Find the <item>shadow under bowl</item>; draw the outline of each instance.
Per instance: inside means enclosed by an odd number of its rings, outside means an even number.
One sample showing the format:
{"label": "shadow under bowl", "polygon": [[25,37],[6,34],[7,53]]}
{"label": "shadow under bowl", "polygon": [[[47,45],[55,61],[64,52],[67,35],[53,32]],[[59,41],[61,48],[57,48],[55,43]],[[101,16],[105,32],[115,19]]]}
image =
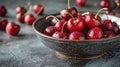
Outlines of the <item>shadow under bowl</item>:
{"label": "shadow under bowl", "polygon": [[[43,44],[52,49],[56,51],[56,55],[59,57],[65,58],[76,59],[91,59],[95,58],[100,57],[116,46],[120,44],[120,35],[114,36],[116,37],[108,38],[101,39],[91,40],[74,40],[62,39],[58,39],[48,36],[44,34],[43,33],[44,29],[51,24],[52,20],[51,22],[51,19],[46,20],[45,17],[45,16],[41,18],[40,18],[34,22],[32,26],[38,37]],[[118,22],[120,22],[120,18],[110,15],[107,16],[110,18],[114,18],[110,20]],[[107,18],[105,16],[107,15],[102,15],[103,19]],[[57,15],[56,13],[55,15]]]}

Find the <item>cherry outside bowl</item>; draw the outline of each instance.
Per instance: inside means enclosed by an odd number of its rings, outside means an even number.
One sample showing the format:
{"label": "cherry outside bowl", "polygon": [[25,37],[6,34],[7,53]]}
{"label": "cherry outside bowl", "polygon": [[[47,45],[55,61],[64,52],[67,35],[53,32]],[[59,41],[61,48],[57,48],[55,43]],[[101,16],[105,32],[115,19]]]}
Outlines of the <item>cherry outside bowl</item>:
{"label": "cherry outside bowl", "polygon": [[[38,19],[34,22],[32,26],[38,37],[43,44],[52,49],[56,51],[56,55],[59,57],[65,58],[78,59],[90,59],[99,57],[103,55],[116,46],[120,44],[120,35],[118,35],[114,37],[110,38],[106,38],[93,40],[74,40],[62,39],[58,39],[48,36],[44,34],[43,33],[44,29],[51,24],[51,19],[46,20],[45,17],[45,16]],[[110,15],[108,15],[108,18],[112,20],[113,21],[120,22],[120,18]],[[102,19],[107,19],[107,16],[105,15],[101,15]],[[57,15],[59,14],[55,14],[53,15]],[[120,26],[120,23],[119,24]]]}

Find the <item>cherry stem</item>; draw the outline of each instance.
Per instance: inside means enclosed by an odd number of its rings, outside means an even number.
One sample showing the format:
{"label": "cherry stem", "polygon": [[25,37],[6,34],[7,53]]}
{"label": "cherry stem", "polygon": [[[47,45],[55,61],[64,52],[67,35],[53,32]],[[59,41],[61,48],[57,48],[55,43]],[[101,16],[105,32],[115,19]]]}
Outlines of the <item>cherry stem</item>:
{"label": "cherry stem", "polygon": [[29,1],[28,3],[28,7],[29,7],[28,11],[24,14],[24,16],[28,14],[32,9],[32,5]]}
{"label": "cherry stem", "polygon": [[73,18],[74,18],[72,14],[66,11],[65,13],[64,11],[64,14],[68,14],[69,15]]}
{"label": "cherry stem", "polygon": [[46,19],[46,20],[50,18],[51,17],[55,18],[58,22],[60,21],[56,16],[50,15],[51,16],[47,16]]}
{"label": "cherry stem", "polygon": [[118,9],[120,7],[120,3],[116,3]]}
{"label": "cherry stem", "polygon": [[86,12],[81,15],[84,15],[91,14],[89,13],[91,12]]}
{"label": "cherry stem", "polygon": [[107,10],[109,8],[104,8],[100,9],[97,13],[96,12],[95,19],[97,19],[97,17],[100,13],[102,10]]}
{"label": "cherry stem", "polygon": [[68,10],[70,7],[70,0],[68,0]]}
{"label": "cherry stem", "polygon": [[64,31],[64,28],[67,23],[68,22],[65,22],[62,27],[61,33],[65,32]]}

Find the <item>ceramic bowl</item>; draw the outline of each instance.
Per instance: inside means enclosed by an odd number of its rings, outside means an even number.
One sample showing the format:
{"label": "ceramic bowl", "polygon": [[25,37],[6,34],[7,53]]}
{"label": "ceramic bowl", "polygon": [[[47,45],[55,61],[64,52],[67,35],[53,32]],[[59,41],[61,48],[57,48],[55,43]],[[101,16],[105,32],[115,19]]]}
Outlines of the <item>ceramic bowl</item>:
{"label": "ceramic bowl", "polygon": [[[58,39],[48,36],[44,34],[43,33],[44,29],[51,24],[51,19],[47,20],[45,19],[45,15],[44,17],[40,18],[37,20],[35,22],[32,26],[38,37],[43,44],[52,49],[56,51],[56,55],[59,57],[65,58],[78,59],[91,59],[95,58],[100,57],[116,46],[120,44],[120,35],[118,35],[114,37],[110,38],[106,38],[93,40],[74,40],[62,39]],[[119,22],[118,23],[120,26],[120,18],[110,15],[108,15],[108,18],[112,20],[113,21]],[[102,19],[107,19],[107,16],[105,15],[101,15]],[[55,15],[57,15],[56,13]]]}

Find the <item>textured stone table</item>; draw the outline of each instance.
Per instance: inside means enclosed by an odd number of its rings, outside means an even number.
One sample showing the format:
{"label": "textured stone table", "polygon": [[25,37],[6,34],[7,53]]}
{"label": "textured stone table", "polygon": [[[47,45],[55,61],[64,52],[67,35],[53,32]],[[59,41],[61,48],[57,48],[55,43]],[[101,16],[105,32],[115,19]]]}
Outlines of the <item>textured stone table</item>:
{"label": "textured stone table", "polygon": [[[0,0],[0,4],[2,4],[6,6],[8,10],[8,12],[7,17],[4,17],[10,20],[8,21],[14,21],[19,24],[20,24],[21,28],[21,30],[18,36],[15,36],[15,37],[7,35],[4,31],[0,31],[0,67],[120,67],[120,46],[119,46],[112,50],[106,55],[100,58],[95,59],[91,60],[76,60],[60,59],[55,56],[55,52],[54,51],[50,49],[45,46],[41,42],[36,36],[30,25],[22,24],[16,21],[15,16],[15,8],[19,5],[25,5],[23,6],[27,8],[27,2],[31,2],[32,4],[41,3],[41,0],[6,0]],[[65,8],[66,8],[67,4],[67,0],[45,0],[45,5],[46,5],[44,14],[49,14],[57,12]],[[82,8],[78,7],[76,7],[80,10],[89,10],[96,11],[100,8],[92,6],[94,2],[95,4],[97,0],[88,0],[90,1],[86,4],[88,5]],[[72,1],[72,6],[77,6],[74,4],[74,0],[70,0]]]}

